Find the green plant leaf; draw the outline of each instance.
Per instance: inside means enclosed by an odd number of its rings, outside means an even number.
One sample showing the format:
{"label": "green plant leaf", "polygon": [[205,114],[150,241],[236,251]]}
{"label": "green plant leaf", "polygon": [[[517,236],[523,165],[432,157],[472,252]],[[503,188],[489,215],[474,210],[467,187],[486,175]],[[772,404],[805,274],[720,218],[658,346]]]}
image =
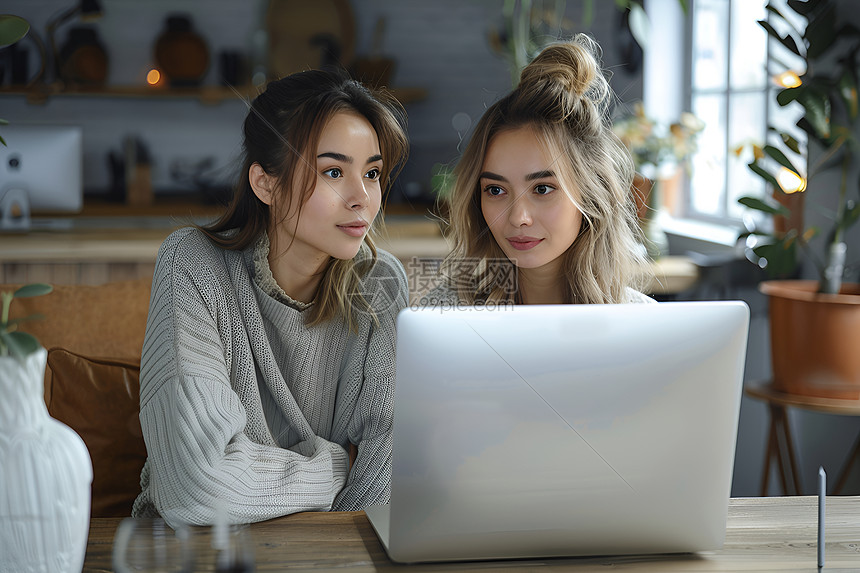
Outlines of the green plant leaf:
{"label": "green plant leaf", "polygon": [[778,163],[784,167],[799,175],[800,172],[781,150],[771,145],[766,145],[763,149],[764,152]]}
{"label": "green plant leaf", "polygon": [[857,119],[858,111],[858,97],[857,78],[852,69],[845,69],[845,73],[840,77],[838,85],[840,95],[845,105],[846,110],[851,120]]}
{"label": "green plant leaf", "polygon": [[778,249],[777,244],[775,243],[771,243],[767,244],[758,245],[753,248],[753,252],[758,256],[762,258],[770,258],[769,255]]}
{"label": "green plant leaf", "polygon": [[804,36],[808,44],[807,58],[813,60],[818,58],[828,50],[833,44],[837,37],[836,30],[836,9],[834,3],[830,2],[825,2],[822,6],[821,10],[816,12],[813,16],[809,18]]}
{"label": "green plant leaf", "polygon": [[23,332],[17,331],[15,332],[0,332],[3,342],[8,349],[10,355],[14,356],[20,359],[24,359],[39,348],[39,344],[37,340],[33,335]]}
{"label": "green plant leaf", "polygon": [[828,138],[822,138],[817,132],[814,126],[808,121],[806,117],[802,117],[797,121],[796,125],[806,133],[809,140],[816,141],[823,147],[829,147]]}
{"label": "green plant leaf", "polygon": [[437,163],[432,168],[430,182],[431,190],[441,199],[447,199],[451,192],[451,188],[454,182],[452,168],[445,164]]}
{"label": "green plant leaf", "polygon": [[860,153],[860,142],[857,138],[851,137],[847,142],[849,149],[851,153]]}
{"label": "green plant leaf", "polygon": [[13,294],[13,298],[24,298],[44,295],[50,293],[53,288],[51,285],[44,283],[33,283],[31,284],[25,285],[16,290]]}
{"label": "green plant leaf", "polygon": [[749,168],[760,177],[762,178],[768,183],[775,188],[780,189],[779,183],[774,176],[759,166],[757,163],[754,162],[747,165]]}
{"label": "green plant leaf", "polygon": [[7,14],[0,14],[0,48],[4,48],[15,43],[24,37],[28,32],[30,28],[29,23],[21,17]]}
{"label": "green plant leaf", "polygon": [[782,107],[784,107],[790,103],[796,100],[799,94],[805,90],[805,86],[802,85],[797,87],[791,88],[786,88],[780,91],[777,95],[777,103]]}
{"label": "green plant leaf", "polygon": [[764,201],[758,198],[749,196],[745,196],[738,199],[738,203],[739,203],[751,209],[767,213],[771,215],[781,215],[786,216],[790,215],[790,211],[784,206],[780,204],[775,205]]}
{"label": "green plant leaf", "polygon": [[[793,32],[799,37],[803,37],[801,31],[796,28],[791,21],[785,18],[781,11],[774,6],[769,2],[766,7],[766,10],[777,16],[783,22],[790,27]],[[783,66],[787,68],[789,66]]]}
{"label": "green plant leaf", "polygon": [[765,269],[771,277],[784,277],[790,275],[795,269],[797,265],[797,254],[796,243],[793,239],[789,242],[785,241],[778,241],[773,243],[756,246],[753,251],[757,256],[765,260]]}
{"label": "green plant leaf", "polygon": [[777,236],[776,238],[772,232],[754,230],[742,234],[738,238],[744,238],[751,235],[758,237],[764,237],[769,239],[772,241],[777,241]]}
{"label": "green plant leaf", "polygon": [[821,0],[788,0],[789,7],[794,11],[803,16],[807,16],[816,10]]}
{"label": "green plant leaf", "polygon": [[837,227],[843,231],[847,231],[851,227],[860,219],[860,203],[855,203],[850,200],[847,204],[841,221],[837,221]]}
{"label": "green plant leaf", "polygon": [[782,37],[772,26],[772,25],[765,20],[759,20],[758,23],[762,28],[764,28],[769,35],[778,41],[795,54],[802,57],[802,56],[796,42],[793,37],[789,36]]}
{"label": "green plant leaf", "polygon": [[847,38],[851,36],[860,37],[860,28],[857,27],[850,23],[847,23],[842,25],[842,26],[838,32],[839,37],[843,38]]}
{"label": "green plant leaf", "polygon": [[766,10],[780,17],[783,21],[787,21],[780,11],[769,2],[766,6]]}
{"label": "green plant leaf", "polygon": [[783,132],[777,132],[779,136],[785,145],[793,152],[797,154],[801,154],[800,144],[794,137],[787,133]]}
{"label": "green plant leaf", "polygon": [[830,127],[831,105],[827,94],[815,89],[807,89],[798,94],[797,98],[799,102],[804,108],[806,112],[805,117],[814,129],[818,137],[825,139],[830,136]]}

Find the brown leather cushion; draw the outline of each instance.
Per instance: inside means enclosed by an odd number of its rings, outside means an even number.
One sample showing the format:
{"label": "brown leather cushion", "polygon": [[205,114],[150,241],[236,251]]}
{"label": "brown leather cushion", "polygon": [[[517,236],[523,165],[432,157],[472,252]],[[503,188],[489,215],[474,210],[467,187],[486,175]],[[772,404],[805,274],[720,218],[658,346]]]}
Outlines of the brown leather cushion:
{"label": "brown leather cushion", "polygon": [[48,373],[45,386],[45,399],[50,415],[74,429],[82,438],[88,448],[93,464],[92,517],[130,516],[134,500],[140,491],[140,473],[146,459],[146,451],[139,420],[139,362],[107,359],[92,359],[58,347],[48,350]]}
{"label": "brown leather cushion", "polygon": [[[115,357],[139,361],[143,342],[151,288],[151,279],[112,282],[102,285],[55,285],[53,292],[43,296],[15,299],[11,306],[10,317],[15,318],[38,313],[44,318],[21,323],[20,330],[34,334],[44,348],[60,347],[87,356]],[[0,291],[12,290],[14,285],[0,285]]]}

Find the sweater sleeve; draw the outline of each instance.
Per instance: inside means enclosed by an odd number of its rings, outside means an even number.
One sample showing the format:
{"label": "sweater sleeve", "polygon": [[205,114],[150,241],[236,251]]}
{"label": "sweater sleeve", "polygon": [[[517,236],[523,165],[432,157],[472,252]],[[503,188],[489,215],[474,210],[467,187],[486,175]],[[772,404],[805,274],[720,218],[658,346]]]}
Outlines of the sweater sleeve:
{"label": "sweater sleeve", "polygon": [[168,521],[201,525],[212,524],[216,502],[224,505],[232,522],[255,522],[299,511],[329,509],[345,482],[348,462],[344,448],[314,435],[290,449],[253,442],[245,433],[247,413],[234,387],[235,378],[248,377],[235,388],[256,385],[254,366],[238,364],[239,358],[231,354],[232,337],[245,335],[229,326],[237,314],[231,311],[221,278],[206,265],[205,257],[192,257],[193,264],[181,264],[176,248],[162,250],[157,261],[141,367],[141,424],[148,452],[148,491],[144,491],[160,515]]}
{"label": "sweater sleeve", "polygon": [[348,432],[350,442],[358,445],[358,454],[345,486],[335,499],[332,509],[340,511],[360,510],[372,505],[388,503],[390,498],[392,467],[392,435],[394,411],[396,324],[397,315],[408,303],[408,288],[405,272],[401,264],[390,254],[381,251],[377,274],[369,279],[365,292],[371,293],[371,305],[375,310],[377,321],[371,331],[364,363],[363,381],[356,408],[349,423]]}

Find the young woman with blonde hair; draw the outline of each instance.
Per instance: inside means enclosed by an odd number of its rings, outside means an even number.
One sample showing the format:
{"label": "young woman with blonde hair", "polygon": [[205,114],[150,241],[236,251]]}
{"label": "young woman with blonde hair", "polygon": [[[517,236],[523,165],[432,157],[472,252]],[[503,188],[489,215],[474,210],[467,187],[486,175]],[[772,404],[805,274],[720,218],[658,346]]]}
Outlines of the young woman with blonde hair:
{"label": "young woman with blonde hair", "polygon": [[212,524],[219,506],[230,522],[253,522],[305,510],[355,510],[389,500],[394,379],[394,319],[408,299],[405,271],[394,257],[375,248],[370,232],[393,174],[406,158],[405,114],[394,98],[370,91],[339,71],[306,71],[273,82],[253,101],[244,123],[243,162],[235,195],[223,218],[208,226],[178,230],[163,243],[157,260],[141,366],[140,419],[149,457],[141,475],[142,492],[132,508],[135,516],[161,515],[170,523]]}
{"label": "young woman with blonde hair", "polygon": [[523,70],[518,87],[485,111],[454,171],[454,185],[448,198],[449,232],[455,247],[443,265],[443,284],[429,294],[429,304],[477,304],[502,303],[529,304],[652,302],[639,292],[647,267],[630,191],[635,169],[628,151],[612,132],[608,109],[612,92],[600,68],[600,50],[595,41],[581,33],[569,41],[548,46]]}

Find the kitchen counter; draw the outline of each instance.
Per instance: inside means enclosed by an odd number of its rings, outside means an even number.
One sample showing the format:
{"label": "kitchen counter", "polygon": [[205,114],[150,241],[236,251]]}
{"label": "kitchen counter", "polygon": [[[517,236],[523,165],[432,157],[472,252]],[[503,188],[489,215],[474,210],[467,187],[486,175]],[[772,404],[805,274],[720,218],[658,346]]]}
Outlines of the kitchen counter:
{"label": "kitchen counter", "polygon": [[[78,217],[34,219],[33,229],[27,234],[9,234],[0,236],[0,283],[48,282],[56,284],[99,284],[105,282],[151,276],[159,246],[170,233],[190,222],[203,223],[205,219],[182,219],[164,216],[140,217],[119,216],[115,217]],[[406,265],[414,258],[443,258],[450,248],[442,237],[437,224],[423,217],[395,216],[387,219],[387,237],[376,242],[378,246],[394,254]]]}
{"label": "kitchen counter", "polygon": [[[93,284],[151,276],[159,246],[172,231],[188,224],[191,219],[162,216],[122,216],[112,217],[81,216],[65,218],[34,219],[33,230],[26,234],[11,234],[0,237],[0,283],[48,282],[56,284]],[[378,246],[397,256],[408,270],[418,268],[413,259],[442,259],[451,249],[434,221],[421,216],[395,215],[386,218],[386,237],[377,241]],[[698,268],[689,258],[670,256],[656,261],[652,268],[654,277],[649,293],[658,295],[676,294],[692,287],[698,278]],[[206,219],[196,218],[192,222],[203,223]]]}

